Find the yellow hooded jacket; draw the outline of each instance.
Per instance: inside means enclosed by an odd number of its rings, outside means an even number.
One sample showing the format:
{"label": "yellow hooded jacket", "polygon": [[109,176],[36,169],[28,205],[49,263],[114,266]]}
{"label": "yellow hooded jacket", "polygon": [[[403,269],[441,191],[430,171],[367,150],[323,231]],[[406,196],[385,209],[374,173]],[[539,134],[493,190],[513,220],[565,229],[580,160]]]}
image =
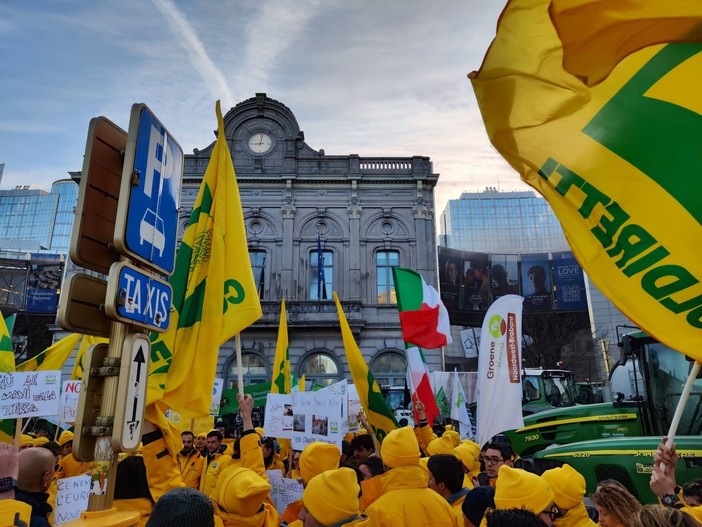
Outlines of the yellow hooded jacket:
{"label": "yellow hooded jacket", "polygon": [[393,468],[384,474],[376,477],[381,478],[383,494],[364,511],[368,518],[357,524],[366,527],[374,526],[383,527],[403,527],[407,525],[422,525],[434,527],[459,527],[456,515],[446,500],[434,491],[428,488],[428,471],[419,465],[406,465]]}
{"label": "yellow hooded jacket", "polygon": [[222,453],[226,450],[226,446],[222,445],[219,452],[215,453],[212,459],[208,462],[207,456],[203,458],[202,470],[200,480],[199,490],[208,497],[210,497],[216,485],[218,478],[222,471],[230,465],[232,461],[232,457],[226,454]]}

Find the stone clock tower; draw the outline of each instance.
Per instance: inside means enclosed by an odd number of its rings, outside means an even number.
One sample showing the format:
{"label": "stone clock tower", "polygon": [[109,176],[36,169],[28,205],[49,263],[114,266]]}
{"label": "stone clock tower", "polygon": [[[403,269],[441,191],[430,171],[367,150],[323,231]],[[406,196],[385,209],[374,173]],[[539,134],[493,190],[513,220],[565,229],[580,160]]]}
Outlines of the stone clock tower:
{"label": "stone clock tower", "polygon": [[[286,298],[291,371],[324,385],[349,376],[335,307],[330,295],[336,290],[361,350],[380,385],[404,387],[405,360],[392,280],[391,266],[409,267],[421,273],[429,283],[436,285],[436,263],[434,189],[438,180],[429,157],[360,157],[354,154],[329,155],[308,145],[292,111],[283,104],[260,93],[232,108],[224,117],[225,133],[232,154],[240,191],[252,265],[263,308],[264,318],[242,333],[245,381],[251,383],[270,381],[276,341],[281,297]],[[185,157],[180,235],[189,218],[214,143]],[[237,383],[233,341],[221,348],[218,376],[225,378],[225,389]],[[430,369],[440,369],[439,349],[427,353]]]}

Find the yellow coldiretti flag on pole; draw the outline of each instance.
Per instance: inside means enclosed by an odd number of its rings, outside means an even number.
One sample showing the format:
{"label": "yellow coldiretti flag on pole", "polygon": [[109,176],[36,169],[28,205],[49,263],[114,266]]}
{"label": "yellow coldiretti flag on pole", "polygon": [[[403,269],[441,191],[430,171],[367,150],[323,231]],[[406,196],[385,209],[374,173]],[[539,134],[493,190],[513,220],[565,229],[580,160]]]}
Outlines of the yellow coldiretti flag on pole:
{"label": "yellow coldiretti flag on pole", "polygon": [[[216,105],[218,134],[203,181],[177,255],[175,270],[169,281],[173,289],[172,318],[167,332],[152,336],[150,373],[145,417],[165,429],[170,426],[165,414],[169,409],[180,414],[181,420],[204,416],[209,413],[220,346],[263,316],[250,264],[242,208],[231,155],[228,147],[219,100]],[[173,450],[180,441],[179,437],[166,438]]]}
{"label": "yellow coldiretti flag on pole", "polygon": [[283,298],[281,302],[281,307],[279,327],[273,370],[271,388],[271,393],[286,394],[291,393],[291,379],[289,353],[288,331],[287,327],[285,299]]}
{"label": "yellow coldiretti flag on pole", "polygon": [[83,374],[85,353],[92,345],[100,343],[108,343],[109,339],[104,338],[91,335],[83,335],[76,358],[72,372],[71,377],[72,380],[81,379]]}
{"label": "yellow coldiretti flag on pole", "polygon": [[15,371],[15,361],[14,348],[12,344],[12,340],[2,313],[0,311],[0,373],[13,372]]}
{"label": "yellow coldiretti flag on pole", "polygon": [[61,370],[65,362],[73,351],[82,334],[72,333],[61,339],[39,354],[17,366],[17,372],[37,371]]}
{"label": "yellow coldiretti flag on pole", "polygon": [[334,291],[333,296],[337,308],[343,341],[350,372],[358,393],[361,404],[366,414],[367,420],[380,443],[390,431],[399,427],[392,411],[387,404],[354,338],[337,295]]}
{"label": "yellow coldiretti flag on pole", "polygon": [[[702,43],[679,43],[649,47],[625,57],[602,82],[591,88],[564,68],[564,48],[549,13],[549,0],[511,0],[501,16],[496,36],[479,71],[470,75],[490,140],[524,180],[543,194],[554,210],[579,261],[596,285],[632,320],[657,339],[702,361],[702,262],[698,249],[702,234],[702,149],[699,142],[702,135]],[[619,25],[609,30],[625,36],[640,10],[621,8],[632,2],[572,2],[599,6],[602,12],[615,6]],[[649,11],[665,19],[669,5],[678,3],[642,1]],[[666,27],[665,39],[673,40],[675,24],[681,34],[688,34],[689,19]],[[702,22],[702,9],[687,1],[689,12]],[[597,74],[580,71],[581,76],[597,78]],[[578,27],[589,27],[589,20],[580,20]],[[570,40],[562,29],[561,39]]]}

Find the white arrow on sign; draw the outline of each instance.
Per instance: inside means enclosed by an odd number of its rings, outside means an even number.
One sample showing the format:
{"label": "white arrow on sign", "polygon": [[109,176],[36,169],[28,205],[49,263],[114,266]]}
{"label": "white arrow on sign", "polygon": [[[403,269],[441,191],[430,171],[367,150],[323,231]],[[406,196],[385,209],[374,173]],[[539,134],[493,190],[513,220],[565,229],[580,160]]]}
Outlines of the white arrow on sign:
{"label": "white arrow on sign", "polygon": [[148,364],[150,352],[150,340],[145,334],[129,334],[125,339],[123,348],[114,425],[112,440],[114,452],[127,452],[135,450],[140,443],[147,384]]}

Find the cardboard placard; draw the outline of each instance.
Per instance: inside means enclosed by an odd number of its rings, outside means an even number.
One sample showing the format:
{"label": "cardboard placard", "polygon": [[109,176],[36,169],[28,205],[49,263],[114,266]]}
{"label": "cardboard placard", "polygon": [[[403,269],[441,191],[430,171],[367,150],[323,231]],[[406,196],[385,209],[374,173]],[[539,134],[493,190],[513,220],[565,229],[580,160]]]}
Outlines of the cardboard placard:
{"label": "cardboard placard", "polygon": [[0,374],[0,419],[26,418],[33,417],[56,416],[59,411],[59,401],[61,382],[61,371],[37,371],[4,373]]}

